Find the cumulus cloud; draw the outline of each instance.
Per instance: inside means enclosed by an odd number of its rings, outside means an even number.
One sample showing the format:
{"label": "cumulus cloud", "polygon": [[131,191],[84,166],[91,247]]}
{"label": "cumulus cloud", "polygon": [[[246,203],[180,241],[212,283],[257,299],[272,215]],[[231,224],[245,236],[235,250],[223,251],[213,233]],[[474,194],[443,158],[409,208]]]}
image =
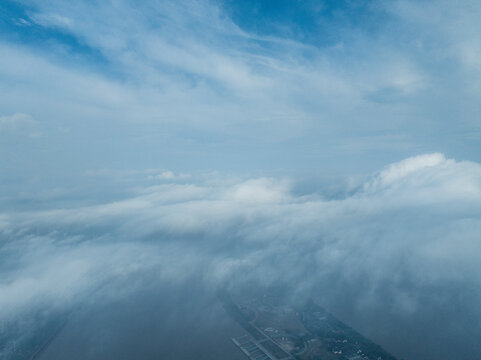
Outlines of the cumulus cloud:
{"label": "cumulus cloud", "polygon": [[431,154],[419,156],[414,158],[410,158],[395,164],[391,165],[385,170],[381,172],[380,176],[382,185],[388,185],[397,181],[411,174],[415,173],[424,168],[429,167],[435,166],[445,161],[445,157],[441,154],[437,153],[435,154]]}
{"label": "cumulus cloud", "polygon": [[271,179],[261,178],[262,179],[249,180],[236,185],[226,191],[226,199],[237,202],[246,203],[275,203],[284,200],[288,200],[288,188],[285,183],[280,183]]}
{"label": "cumulus cloud", "polygon": [[410,202],[429,203],[441,203],[451,199],[458,199],[463,198],[467,201],[478,201],[480,187],[479,180],[480,172],[475,163],[466,162],[456,162],[450,159],[446,159],[442,154],[437,153],[413,157],[391,165],[380,173],[373,179],[364,185],[366,193],[373,193],[396,194],[399,198]]}

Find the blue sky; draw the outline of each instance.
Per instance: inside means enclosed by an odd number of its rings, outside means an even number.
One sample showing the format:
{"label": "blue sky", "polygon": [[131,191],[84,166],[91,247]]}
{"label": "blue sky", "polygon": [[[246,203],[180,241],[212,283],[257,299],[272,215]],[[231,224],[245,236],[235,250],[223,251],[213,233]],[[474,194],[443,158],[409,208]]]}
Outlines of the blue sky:
{"label": "blue sky", "polygon": [[1,4],[1,80],[2,154],[3,182],[28,182],[36,176],[42,184],[55,184],[58,179],[83,176],[85,172],[108,168],[133,170],[159,168],[182,172],[217,171],[298,176],[365,174],[394,161],[418,154],[438,151],[460,159],[479,160],[479,75],[480,59],[478,22],[474,14],[479,6],[476,2],[463,1],[455,6],[447,1],[244,1],[140,2],[118,1],[114,2],[7,1]]}

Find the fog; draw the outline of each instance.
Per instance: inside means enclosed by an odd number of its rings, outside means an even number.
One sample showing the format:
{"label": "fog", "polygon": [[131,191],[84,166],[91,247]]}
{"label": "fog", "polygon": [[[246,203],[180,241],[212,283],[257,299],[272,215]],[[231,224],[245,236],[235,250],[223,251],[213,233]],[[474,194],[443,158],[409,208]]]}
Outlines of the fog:
{"label": "fog", "polygon": [[116,199],[99,203],[98,199],[77,199],[76,195],[52,195],[52,200],[43,199],[44,208],[3,210],[0,216],[0,320],[5,338],[3,356],[7,356],[15,342],[29,336],[50,317],[60,314],[70,320],[44,353],[42,359],[155,358],[192,358],[216,358],[224,351],[237,354],[227,339],[241,330],[224,313],[214,293],[220,287],[255,295],[272,286],[283,288],[287,301],[296,302],[312,298],[341,319],[397,356],[407,359],[472,359],[481,357],[481,309],[481,244],[481,164],[455,160],[436,153],[417,156],[389,165],[365,178],[335,185],[335,196],[321,183],[315,191],[300,190],[294,180],[286,178],[238,178],[217,173],[194,177],[163,176],[146,186],[124,187],[123,194]]}

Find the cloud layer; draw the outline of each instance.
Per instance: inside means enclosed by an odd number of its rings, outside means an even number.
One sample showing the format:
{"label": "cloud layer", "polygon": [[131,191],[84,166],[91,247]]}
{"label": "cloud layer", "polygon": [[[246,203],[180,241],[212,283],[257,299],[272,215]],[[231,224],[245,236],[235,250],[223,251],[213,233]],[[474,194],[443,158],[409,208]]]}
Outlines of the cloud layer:
{"label": "cloud layer", "polygon": [[[118,298],[139,290],[139,280],[147,276],[152,287],[167,283],[180,284],[195,276],[209,290],[221,285],[241,287],[247,284],[262,286],[278,284],[288,287],[294,299],[314,296],[340,316],[400,355],[414,359],[449,358],[463,346],[458,358],[468,359],[479,353],[479,346],[461,335],[459,329],[470,324],[470,332],[477,335],[481,330],[473,321],[481,318],[478,307],[481,294],[480,244],[481,222],[481,164],[447,159],[441,154],[426,154],[394,163],[357,186],[357,190],[338,200],[317,194],[297,196],[290,190],[292,183],[271,178],[237,180],[217,178],[195,183],[165,183],[145,188],[138,188],[134,197],[98,205],[38,211],[4,213],[0,216],[2,271],[0,306],[2,320],[15,319],[33,307],[64,308],[109,283],[108,297]],[[427,332],[422,347],[416,343],[420,332]],[[441,332],[435,325],[441,320],[446,321]]]}

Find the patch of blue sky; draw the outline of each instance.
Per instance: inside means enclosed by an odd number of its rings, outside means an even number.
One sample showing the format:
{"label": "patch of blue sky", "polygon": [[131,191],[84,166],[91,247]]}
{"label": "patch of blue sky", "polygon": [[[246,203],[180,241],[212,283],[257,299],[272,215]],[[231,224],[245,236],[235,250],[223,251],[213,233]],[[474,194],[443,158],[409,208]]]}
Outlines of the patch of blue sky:
{"label": "patch of blue sky", "polygon": [[[197,31],[218,45],[247,51],[251,54],[267,55],[280,54],[285,50],[285,42],[290,40],[298,43],[297,54],[299,61],[316,57],[316,48],[330,47],[348,41],[359,32],[373,32],[385,23],[387,16],[372,0],[352,1],[298,1],[278,0],[269,0],[261,1],[251,0],[241,1],[225,0],[220,3],[227,16],[245,33],[220,32],[216,29],[209,29],[209,23],[197,22],[191,17],[188,25],[191,31]],[[61,55],[74,58],[78,61],[101,67],[103,71],[112,72],[116,69],[102,51],[88,43],[65,27],[55,26],[45,26],[36,22],[32,16],[37,10],[34,5],[6,0],[0,4],[1,16],[0,28],[4,39],[13,43],[19,43],[30,46],[54,56]],[[152,31],[168,25],[169,19],[156,12],[149,13],[144,11],[143,18],[146,26]],[[146,3],[138,6],[145,10],[150,6]],[[358,32],[352,31],[353,26]]]}
{"label": "patch of blue sky", "polygon": [[380,6],[377,1],[369,0],[354,1],[350,0],[331,0],[323,1],[309,0],[303,1],[281,0],[248,0],[244,1],[224,0],[222,4],[224,9],[238,26],[248,32],[263,36],[270,36],[282,38],[288,38],[303,43],[319,47],[329,46],[343,41],[356,33],[351,31],[344,31],[353,29],[368,34],[372,34],[378,32],[386,24],[389,17],[385,10],[386,5]]}
{"label": "patch of blue sky", "polygon": [[43,26],[35,21],[32,17],[36,10],[35,7],[22,4],[16,1],[5,0],[0,3],[0,40],[10,43],[23,45],[41,52],[46,56],[53,58],[58,61],[74,61],[80,65],[99,70],[101,69],[106,75],[115,73],[114,68],[106,65],[111,65],[107,58],[97,48],[90,46],[81,40],[80,38],[60,27]]}

